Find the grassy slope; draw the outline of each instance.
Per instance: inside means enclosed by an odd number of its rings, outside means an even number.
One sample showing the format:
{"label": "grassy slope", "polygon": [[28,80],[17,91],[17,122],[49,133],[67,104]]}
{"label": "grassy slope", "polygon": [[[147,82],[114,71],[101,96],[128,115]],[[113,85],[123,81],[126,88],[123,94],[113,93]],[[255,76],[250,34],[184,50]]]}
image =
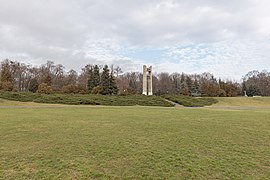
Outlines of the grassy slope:
{"label": "grassy slope", "polygon": [[233,111],[206,109],[186,109],[142,107],[96,107],[92,108],[34,109],[0,109],[0,179],[13,179],[29,178],[40,179],[45,178],[52,179],[65,179],[69,177],[74,179],[103,177],[110,178],[147,178],[151,177],[184,178],[196,178],[211,179],[218,178],[243,179],[252,178],[257,179],[270,178],[270,111]]}
{"label": "grassy slope", "polygon": [[82,105],[94,105],[117,106],[133,106],[137,105],[144,106],[160,106],[169,107],[173,106],[172,104],[168,102],[164,99],[160,97],[154,96],[135,95],[125,96],[111,96],[93,95],[85,94],[87,95],[73,94],[75,95],[70,94],[64,95],[66,94],[50,94],[28,93],[6,92],[0,91],[0,98],[17,101],[26,102],[46,103],[51,104],[59,104]]}
{"label": "grassy slope", "polygon": [[221,98],[222,97],[218,98],[214,98],[218,100],[218,103],[213,106],[242,106],[265,107],[270,107],[270,97],[236,97],[227,97]]}
{"label": "grassy slope", "polygon": [[209,97],[202,97],[198,98],[185,96],[177,95],[164,95],[163,97],[173,102],[177,103],[186,107],[199,107],[210,106],[218,102],[216,99]]}
{"label": "grassy slope", "polygon": [[38,107],[42,106],[46,107],[44,106],[59,106],[56,104],[45,104],[30,102],[25,102],[13,101],[2,99],[0,99],[0,107],[7,107],[11,106],[18,107],[35,107],[39,106]]}

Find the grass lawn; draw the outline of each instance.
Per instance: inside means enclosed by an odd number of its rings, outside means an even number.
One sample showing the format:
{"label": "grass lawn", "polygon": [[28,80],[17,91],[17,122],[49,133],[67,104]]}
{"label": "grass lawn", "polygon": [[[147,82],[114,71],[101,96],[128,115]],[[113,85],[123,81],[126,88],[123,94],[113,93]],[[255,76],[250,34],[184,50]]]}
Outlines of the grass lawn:
{"label": "grass lawn", "polygon": [[[198,108],[172,108],[150,107],[84,107],[54,108],[50,107],[36,108],[14,108],[12,102],[10,108],[0,108],[0,179],[88,179],[97,178],[156,179],[160,178],[179,179],[191,178],[198,179],[270,179],[270,110],[233,110]],[[6,101],[0,101],[0,105],[8,105]]]}
{"label": "grass lawn", "polygon": [[270,107],[270,97],[220,97],[218,98],[214,98],[218,100],[218,103],[213,106],[242,106],[259,107]]}
{"label": "grass lawn", "polygon": [[176,103],[182,105],[186,107],[199,107],[210,106],[216,103],[218,103],[218,100],[214,98],[206,97],[200,97],[196,98],[192,97],[177,95],[163,95],[164,98]]}

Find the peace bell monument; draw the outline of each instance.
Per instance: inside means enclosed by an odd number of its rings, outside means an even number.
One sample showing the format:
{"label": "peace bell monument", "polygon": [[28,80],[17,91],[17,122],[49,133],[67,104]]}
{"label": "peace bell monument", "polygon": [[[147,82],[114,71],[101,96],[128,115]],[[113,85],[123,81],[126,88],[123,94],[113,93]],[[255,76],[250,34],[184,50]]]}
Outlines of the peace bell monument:
{"label": "peace bell monument", "polygon": [[143,67],[143,92],[142,92],[143,94],[148,96],[153,95],[152,86],[152,66],[151,66],[147,68],[147,67],[145,64]]}

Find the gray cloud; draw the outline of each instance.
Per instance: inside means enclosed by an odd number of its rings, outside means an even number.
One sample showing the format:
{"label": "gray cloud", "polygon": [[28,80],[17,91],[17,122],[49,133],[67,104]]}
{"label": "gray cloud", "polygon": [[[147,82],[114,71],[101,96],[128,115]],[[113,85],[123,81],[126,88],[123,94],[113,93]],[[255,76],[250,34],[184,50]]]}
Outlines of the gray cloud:
{"label": "gray cloud", "polygon": [[[22,1],[16,0],[0,0],[1,7],[0,16],[0,58],[14,58],[23,59],[27,62],[32,63],[44,63],[45,60],[53,60],[64,65],[68,68],[73,68],[78,69],[87,63],[112,63],[121,65],[126,69],[137,69],[143,62],[139,59],[133,59],[119,55],[118,52],[127,49],[132,49],[148,47],[158,48],[165,47],[176,47],[179,45],[188,44],[215,43],[227,42],[231,40],[237,40],[239,44],[248,42],[252,43],[257,42],[265,42],[270,35],[270,14],[267,9],[270,4],[269,0],[260,0],[259,2],[255,0],[229,0],[225,1],[207,0],[136,0],[132,1],[122,0],[101,0],[97,1],[89,0],[26,0]],[[252,57],[259,57],[256,55],[248,53]],[[267,52],[269,47],[262,46]],[[204,61],[211,63],[211,58]],[[234,58],[238,52],[233,51]],[[219,58],[224,59],[221,52]],[[246,53],[241,50],[241,56]],[[249,46],[249,48],[254,48],[254,46]]]}

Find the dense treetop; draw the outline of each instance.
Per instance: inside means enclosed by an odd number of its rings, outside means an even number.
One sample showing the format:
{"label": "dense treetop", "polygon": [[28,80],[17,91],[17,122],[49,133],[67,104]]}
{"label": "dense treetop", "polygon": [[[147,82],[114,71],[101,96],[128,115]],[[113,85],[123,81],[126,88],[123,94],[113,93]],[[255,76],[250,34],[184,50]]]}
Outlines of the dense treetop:
{"label": "dense treetop", "polygon": [[[127,94],[141,94],[142,90],[142,72],[123,72],[119,66],[115,67],[106,65],[102,66],[88,64],[83,67],[79,73],[74,70],[65,70],[64,66],[50,61],[37,67],[6,59],[1,62],[0,71],[0,90],[9,91],[51,93],[88,93],[108,95]],[[270,94],[270,72],[265,70],[261,72],[257,71],[248,72],[240,81],[243,83],[234,82],[230,80],[223,81],[225,80],[218,79],[209,73],[197,74],[171,73],[155,73],[153,77],[153,91],[155,95],[160,95],[169,94],[191,96],[209,96],[213,97],[218,96],[223,96],[227,97],[240,96],[244,95],[244,90],[248,96],[258,95],[269,96]]]}

